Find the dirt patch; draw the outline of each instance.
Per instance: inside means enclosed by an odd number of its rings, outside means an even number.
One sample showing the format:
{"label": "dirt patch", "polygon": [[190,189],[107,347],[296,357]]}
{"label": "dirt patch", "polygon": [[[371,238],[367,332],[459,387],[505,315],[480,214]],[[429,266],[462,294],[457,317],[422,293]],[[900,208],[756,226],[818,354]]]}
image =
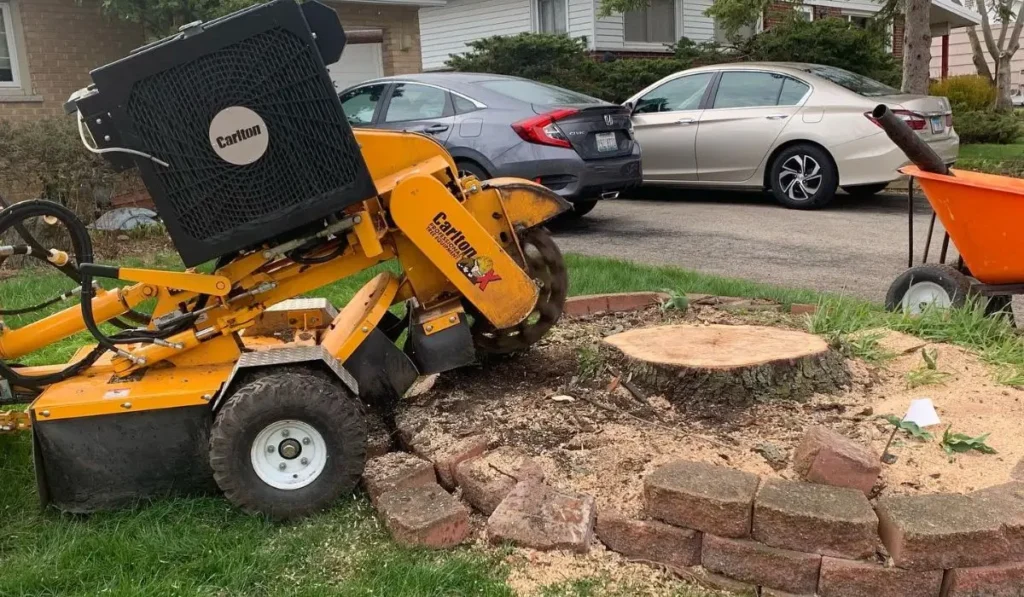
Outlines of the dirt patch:
{"label": "dirt patch", "polygon": [[891,451],[899,457],[894,465],[884,467],[878,493],[966,492],[1007,481],[1014,465],[1024,456],[1024,442],[1019,423],[1024,417],[1024,392],[994,384],[991,370],[967,351],[948,345],[929,346],[938,352],[938,369],[949,374],[943,384],[909,389],[906,373],[923,365],[919,350],[903,354],[881,368],[850,360],[851,388],[835,395],[816,395],[806,402],[779,401],[735,408],[673,403],[656,395],[639,399],[620,385],[610,390],[611,376],[603,366],[596,348],[603,337],[626,329],[688,320],[727,323],[751,322],[798,326],[799,319],[773,313],[745,316],[701,306],[684,316],[655,309],[564,322],[529,354],[495,360],[481,367],[443,375],[433,390],[406,406],[400,419],[429,419],[432,425],[458,436],[485,433],[500,444],[519,447],[539,460],[552,484],[595,495],[599,506],[639,515],[643,477],[661,464],[679,458],[726,465],[765,476],[795,477],[787,464],[806,427],[824,425],[882,450],[892,427],[878,415],[904,413],[912,398],[932,397],[944,423],[972,436],[990,431],[989,444],[999,452],[993,455],[970,453],[949,458],[937,443],[943,427],[933,428],[937,438],[930,443],[899,436]]}

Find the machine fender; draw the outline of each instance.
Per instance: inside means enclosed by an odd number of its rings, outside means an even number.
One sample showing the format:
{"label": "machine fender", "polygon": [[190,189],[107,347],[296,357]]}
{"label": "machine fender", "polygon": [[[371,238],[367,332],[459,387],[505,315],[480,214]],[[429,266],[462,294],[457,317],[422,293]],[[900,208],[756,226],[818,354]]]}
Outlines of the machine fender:
{"label": "machine fender", "polygon": [[393,220],[406,236],[457,289],[498,329],[510,328],[521,322],[534,310],[540,291],[534,282],[477,220],[449,191],[441,182],[430,176],[419,175],[405,178],[391,194],[391,212]]}
{"label": "machine fender", "polygon": [[571,204],[552,191],[540,184],[517,178],[497,178],[486,181],[483,186],[484,192],[494,189],[498,192],[507,217],[515,228],[532,228],[548,221],[571,208]]}
{"label": "machine fender", "polygon": [[280,348],[242,353],[230,375],[213,401],[213,410],[217,411],[233,390],[239,377],[240,372],[263,368],[291,365],[308,364],[323,368],[334,375],[355,395],[359,395],[358,385],[354,377],[345,370],[341,363],[320,345]]}

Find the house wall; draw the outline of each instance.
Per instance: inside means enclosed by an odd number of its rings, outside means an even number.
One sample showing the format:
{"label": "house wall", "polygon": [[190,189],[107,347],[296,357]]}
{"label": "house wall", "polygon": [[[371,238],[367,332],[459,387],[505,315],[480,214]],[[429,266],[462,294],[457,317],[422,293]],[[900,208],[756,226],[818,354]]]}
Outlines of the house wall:
{"label": "house wall", "polygon": [[414,6],[390,5],[377,5],[349,2],[329,2],[330,6],[336,10],[343,27],[355,29],[383,29],[382,54],[383,70],[385,75],[405,74],[420,72],[422,63],[420,24],[418,17],[418,8]]}
{"label": "house wall", "polygon": [[465,53],[467,43],[479,39],[496,35],[512,35],[533,30],[533,17],[530,0],[450,0],[445,7],[421,7],[419,15],[424,70],[440,69],[451,54]]}
{"label": "house wall", "polygon": [[[16,19],[20,21],[20,38],[24,43],[17,49],[24,54],[28,74],[22,73],[23,86],[21,90],[0,95],[0,119],[23,121],[64,114],[63,105],[71,93],[90,84],[89,71],[124,56],[131,50],[142,45],[144,38],[141,26],[101,16],[99,0],[15,0]],[[15,22],[14,29],[19,31],[19,23]]]}
{"label": "house wall", "polygon": [[[676,32],[679,37],[686,37],[696,42],[707,41],[714,39],[715,29],[713,19],[704,15],[704,11],[711,5],[712,0],[676,0]],[[666,44],[626,42],[624,38],[624,23],[622,15],[614,15],[597,20],[595,30],[595,50],[603,51],[664,52]],[[593,0],[595,16],[601,0]]]}
{"label": "house wall", "polygon": [[[965,29],[956,29],[951,32],[949,47],[949,75],[969,75],[978,74],[973,62],[971,48]],[[1011,61],[1011,85],[1016,88],[1024,88],[1024,50],[1019,50]],[[937,79],[941,77],[941,66],[942,38],[937,36],[933,39],[931,67],[931,76]],[[990,68],[994,71],[994,61],[985,49],[984,53]],[[993,28],[993,36],[998,40],[1001,29],[999,25]],[[984,50],[984,42],[980,25],[977,29]]]}

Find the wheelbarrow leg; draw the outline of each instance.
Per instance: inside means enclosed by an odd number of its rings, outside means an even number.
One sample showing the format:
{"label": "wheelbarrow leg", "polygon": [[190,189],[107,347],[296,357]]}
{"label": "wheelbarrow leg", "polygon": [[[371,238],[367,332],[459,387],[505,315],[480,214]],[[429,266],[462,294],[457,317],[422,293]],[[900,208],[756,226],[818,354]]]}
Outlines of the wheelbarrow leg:
{"label": "wheelbarrow leg", "polygon": [[914,244],[914,181],[912,177],[909,179],[908,194],[908,237],[909,241],[908,248],[908,268],[913,267]]}
{"label": "wheelbarrow leg", "polygon": [[930,250],[930,246],[932,241],[934,228],[936,220],[936,214],[933,210],[930,220],[922,262],[923,263],[927,263],[928,258]]}

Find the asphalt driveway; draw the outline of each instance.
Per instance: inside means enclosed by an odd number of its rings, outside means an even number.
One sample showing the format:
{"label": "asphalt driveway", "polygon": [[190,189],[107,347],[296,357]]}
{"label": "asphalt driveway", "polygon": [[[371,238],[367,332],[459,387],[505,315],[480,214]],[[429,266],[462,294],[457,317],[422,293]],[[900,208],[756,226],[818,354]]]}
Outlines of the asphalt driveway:
{"label": "asphalt driveway", "polygon": [[[694,270],[788,286],[844,293],[881,303],[892,280],[907,267],[907,204],[905,195],[881,195],[865,200],[840,195],[828,209],[817,211],[799,211],[780,208],[767,194],[753,193],[645,189],[628,198],[602,202],[583,220],[555,225],[554,232],[562,251],[618,258],[653,264],[666,264]],[[915,205],[915,243],[919,262],[931,211],[923,196]],[[937,256],[941,239],[941,227],[937,224],[930,261]]]}

